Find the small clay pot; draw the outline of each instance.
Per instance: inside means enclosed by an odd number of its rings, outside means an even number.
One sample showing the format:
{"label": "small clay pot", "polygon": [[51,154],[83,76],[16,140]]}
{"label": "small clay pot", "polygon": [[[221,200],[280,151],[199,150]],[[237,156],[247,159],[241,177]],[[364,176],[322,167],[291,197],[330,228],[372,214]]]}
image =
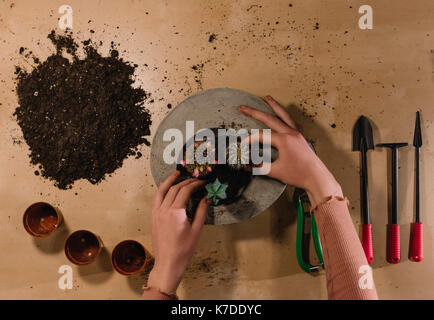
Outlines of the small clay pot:
{"label": "small clay pot", "polygon": [[29,206],[26,210],[23,217],[23,224],[25,229],[30,235],[41,238],[47,237],[51,234],[58,228],[62,221],[62,216],[59,210],[51,205],[47,203],[43,202],[38,202]]}
{"label": "small clay pot", "polygon": [[95,261],[100,253],[103,247],[102,240],[98,236],[91,232],[86,230],[80,230],[72,233],[67,239],[65,245],[65,253],[68,259],[73,263],[77,265],[86,265],[91,263]]}
{"label": "small clay pot", "polygon": [[113,250],[111,259],[114,269],[121,274],[128,276],[135,275],[139,273],[144,270],[146,266],[152,259],[151,255],[149,253],[139,242],[132,240],[125,240],[116,245],[116,246]]}

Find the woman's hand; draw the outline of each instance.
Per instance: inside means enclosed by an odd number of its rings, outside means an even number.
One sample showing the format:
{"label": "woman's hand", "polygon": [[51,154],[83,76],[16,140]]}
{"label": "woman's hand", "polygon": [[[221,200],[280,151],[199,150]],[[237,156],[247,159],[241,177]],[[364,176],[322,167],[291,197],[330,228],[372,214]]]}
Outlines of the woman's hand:
{"label": "woman's hand", "polygon": [[160,291],[170,294],[174,294],[180,282],[190,260],[193,255],[200,237],[200,233],[204,224],[209,207],[209,203],[206,198],[202,199],[197,208],[194,220],[191,224],[186,215],[186,206],[193,192],[205,184],[203,180],[189,179],[174,185],[180,174],[179,170],[175,172],[162,182],[155,196],[152,212],[152,241],[155,258],[155,263],[148,280],[148,286],[160,289]]}
{"label": "woman's hand", "polygon": [[[327,168],[311,148],[300,131],[300,128],[287,113],[271,96],[267,96],[265,100],[270,106],[279,118],[267,113],[245,106],[240,106],[240,111],[245,114],[263,123],[272,130],[271,137],[271,145],[278,149],[279,153],[278,159],[272,163],[268,176],[282,181],[287,184],[306,189],[312,205],[314,207],[328,197],[333,195],[342,196],[342,192],[341,188]],[[255,140],[262,142],[262,135],[250,137],[252,143]]]}

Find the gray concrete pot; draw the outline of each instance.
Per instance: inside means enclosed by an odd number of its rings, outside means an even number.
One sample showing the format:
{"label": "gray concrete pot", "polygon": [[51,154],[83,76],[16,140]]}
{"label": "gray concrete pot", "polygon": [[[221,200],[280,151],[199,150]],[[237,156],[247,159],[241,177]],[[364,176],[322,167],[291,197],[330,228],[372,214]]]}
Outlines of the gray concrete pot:
{"label": "gray concrete pot", "polygon": [[[241,105],[247,105],[266,112],[273,113],[272,109],[261,99],[244,91],[227,88],[218,88],[200,92],[184,100],[172,110],[160,124],[154,137],[151,152],[151,171],[157,186],[176,169],[176,164],[168,165],[163,160],[163,151],[170,142],[163,142],[163,133],[170,128],[178,128],[186,136],[186,120],[195,120],[195,131],[205,128],[215,128],[223,125],[237,129],[244,128],[249,130],[266,128],[264,124],[242,114],[237,107]],[[211,208],[205,223],[217,225],[237,223],[257,215],[269,207],[277,200],[287,185],[265,176],[253,176],[251,183],[248,185],[240,199],[228,205],[222,205]]]}

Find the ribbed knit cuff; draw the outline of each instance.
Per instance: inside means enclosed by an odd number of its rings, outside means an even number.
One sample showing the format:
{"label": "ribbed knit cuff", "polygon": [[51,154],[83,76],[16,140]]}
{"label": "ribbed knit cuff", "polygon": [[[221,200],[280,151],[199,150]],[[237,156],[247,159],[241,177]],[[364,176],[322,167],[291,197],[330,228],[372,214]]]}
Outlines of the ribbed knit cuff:
{"label": "ribbed knit cuff", "polygon": [[346,205],[347,207],[349,204],[349,200],[345,197],[344,197],[332,195],[326,198],[321,202],[314,208],[311,209],[311,213],[312,213],[318,210],[319,207],[325,206],[329,207],[331,204],[333,207],[333,202],[337,201],[340,202],[344,202]]}
{"label": "ribbed knit cuff", "polygon": [[[326,274],[329,299],[343,299],[347,300],[360,299],[378,299],[374,283],[372,277],[372,270],[368,263],[348,209],[348,205],[349,201],[345,198],[337,196],[330,196],[313,209],[313,211],[317,224],[323,250],[323,254]],[[367,283],[373,287],[361,285],[365,278],[369,280]]]}

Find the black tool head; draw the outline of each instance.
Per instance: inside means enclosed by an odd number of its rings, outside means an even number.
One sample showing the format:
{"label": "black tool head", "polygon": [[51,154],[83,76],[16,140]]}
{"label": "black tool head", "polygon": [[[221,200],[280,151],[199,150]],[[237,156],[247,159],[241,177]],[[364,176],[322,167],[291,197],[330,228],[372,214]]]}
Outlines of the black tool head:
{"label": "black tool head", "polygon": [[416,114],[416,120],[414,134],[414,138],[413,145],[416,147],[421,147],[422,145],[422,137],[420,121],[420,114],[419,110]]}
{"label": "black tool head", "polygon": [[408,143],[384,143],[376,145],[379,147],[387,147],[392,149],[396,149],[406,146],[408,146]]}
{"label": "black tool head", "polygon": [[362,115],[358,120],[355,125],[353,131],[353,151],[362,151],[363,145],[365,145],[366,150],[370,149],[374,149],[374,145],[373,138],[372,129],[371,125],[369,121],[366,117]]}

